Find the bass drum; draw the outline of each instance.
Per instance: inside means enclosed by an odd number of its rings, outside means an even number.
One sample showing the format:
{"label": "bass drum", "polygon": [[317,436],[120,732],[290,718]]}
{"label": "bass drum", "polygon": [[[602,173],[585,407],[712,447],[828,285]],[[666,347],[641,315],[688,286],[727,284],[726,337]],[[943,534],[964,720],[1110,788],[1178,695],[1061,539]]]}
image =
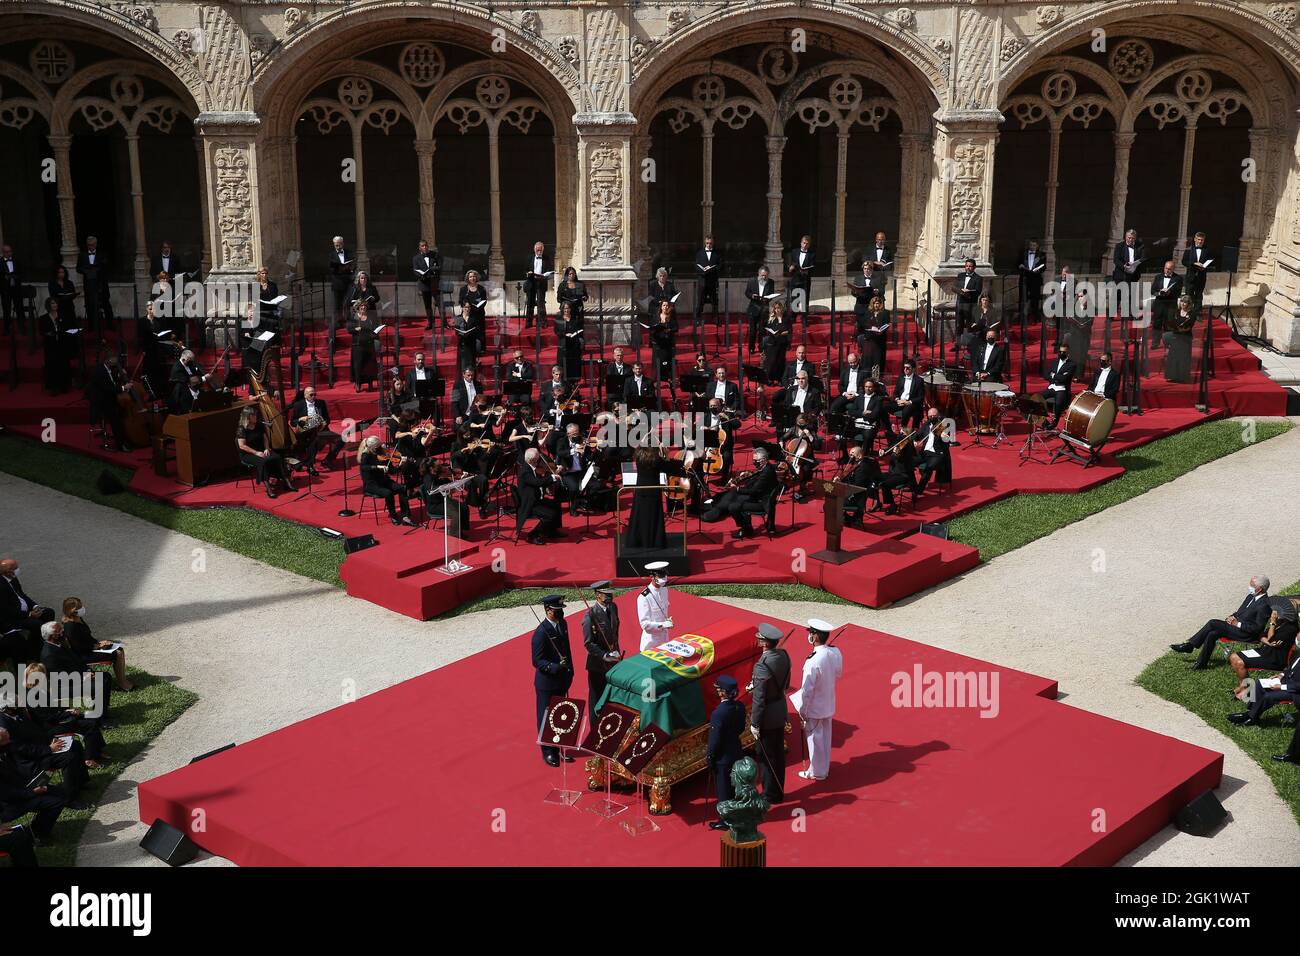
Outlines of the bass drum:
{"label": "bass drum", "polygon": [[1107,441],[1117,416],[1117,407],[1114,401],[1092,392],[1081,392],[1072,402],[1065,413],[1062,435],[1095,450]]}

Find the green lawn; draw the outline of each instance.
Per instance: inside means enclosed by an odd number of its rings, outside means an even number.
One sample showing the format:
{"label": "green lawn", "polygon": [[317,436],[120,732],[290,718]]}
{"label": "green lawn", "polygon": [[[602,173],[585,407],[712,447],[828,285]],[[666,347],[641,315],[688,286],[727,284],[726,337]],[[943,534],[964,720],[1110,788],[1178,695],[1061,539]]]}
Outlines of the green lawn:
{"label": "green lawn", "polygon": [[[1295,728],[1282,725],[1283,714],[1296,714],[1296,708],[1275,707],[1266,712],[1261,727],[1240,727],[1227,721],[1226,714],[1244,710],[1244,705],[1229,696],[1237,681],[1223,656],[1217,650],[1209,670],[1193,671],[1189,669],[1194,656],[1170,651],[1150,664],[1137,678],[1137,684],[1147,690],[1188,709],[1233,740],[1240,749],[1262,766],[1300,823],[1300,765],[1273,761],[1270,756],[1287,750]],[[1300,581],[1280,593],[1290,595],[1300,594]]]}
{"label": "green lawn", "polygon": [[[135,686],[131,693],[115,693],[112,698],[110,718],[114,726],[105,733],[107,759],[101,768],[91,772],[90,784],[79,798],[94,805],[109,785],[168,725],[199,699],[195,694],[144,672],[128,667],[130,678]],[[41,866],[70,866],[74,864],[77,850],[87,824],[95,812],[93,808],[82,811],[64,811],[55,827],[51,845],[37,850]]]}
{"label": "green lawn", "polygon": [[[1126,470],[1124,475],[1082,493],[1017,495],[981,508],[953,520],[949,525],[953,539],[979,548],[982,560],[986,561],[1020,547],[1065,526],[1129,500],[1203,465],[1246,447],[1243,420],[1222,420],[1202,424],[1116,456]],[[1284,419],[1255,421],[1255,443],[1283,434],[1291,428],[1291,422]]]}

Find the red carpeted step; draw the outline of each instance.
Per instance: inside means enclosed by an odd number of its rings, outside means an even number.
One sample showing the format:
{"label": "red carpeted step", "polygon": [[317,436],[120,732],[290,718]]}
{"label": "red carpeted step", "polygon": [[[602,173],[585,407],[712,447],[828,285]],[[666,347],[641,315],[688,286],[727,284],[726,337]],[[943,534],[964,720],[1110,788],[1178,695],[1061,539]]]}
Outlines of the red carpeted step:
{"label": "red carpeted step", "polygon": [[[346,586],[349,595],[371,602],[417,620],[427,620],[476,598],[498,592],[505,586],[504,576],[495,570],[490,561],[475,561],[469,570],[450,575],[438,569],[444,561],[439,547],[436,557],[430,556],[429,538],[422,536],[385,543],[348,555],[339,569],[339,576]],[[470,556],[479,549],[476,545],[451,539],[456,545],[452,555]]]}

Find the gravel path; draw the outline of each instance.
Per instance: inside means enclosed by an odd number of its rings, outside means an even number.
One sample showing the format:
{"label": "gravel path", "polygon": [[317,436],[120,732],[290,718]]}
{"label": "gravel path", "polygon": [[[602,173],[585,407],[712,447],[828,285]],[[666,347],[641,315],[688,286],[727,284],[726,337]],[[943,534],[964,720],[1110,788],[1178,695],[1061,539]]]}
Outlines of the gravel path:
{"label": "gravel path", "polygon": [[[1252,572],[1268,573],[1280,587],[1300,576],[1300,542],[1278,517],[1300,500],[1300,429],[1295,429],[986,564],[944,586],[884,611],[808,603],[735,601],[789,620],[818,615],[837,623],[851,621],[1057,679],[1068,703],[1226,753],[1222,799],[1233,819],[1210,839],[1193,838],[1167,828],[1124,861],[1143,865],[1292,864],[1300,857],[1300,828],[1264,773],[1228,739],[1186,711],[1133,685],[1132,678],[1168,644],[1236,606]],[[135,784],[188,762],[192,756],[233,741],[243,741],[393,684],[509,638],[532,625],[526,608],[481,612],[444,622],[419,623],[348,597],[342,592],[113,511],[1,474],[0,491],[5,496],[3,551],[23,558],[25,587],[37,600],[53,604],[74,591],[86,601],[97,635],[125,640],[130,662],[196,692],[202,698],[137,759],[108,791],[85,833],[78,861],[86,866],[156,863],[137,847],[145,828],[136,821]],[[201,856],[200,864],[219,865],[226,861]]]}

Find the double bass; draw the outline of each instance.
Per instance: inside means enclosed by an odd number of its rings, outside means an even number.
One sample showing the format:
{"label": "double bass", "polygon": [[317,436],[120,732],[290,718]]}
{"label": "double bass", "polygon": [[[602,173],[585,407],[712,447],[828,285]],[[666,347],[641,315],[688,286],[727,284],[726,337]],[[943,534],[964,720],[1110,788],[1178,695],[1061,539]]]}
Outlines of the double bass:
{"label": "double bass", "polygon": [[127,440],[133,447],[144,448],[151,446],[153,437],[161,433],[162,423],[167,414],[161,407],[146,378],[139,374],[144,358],[142,354],[130,376],[125,390],[119,392],[116,399],[121,410],[124,433]]}

